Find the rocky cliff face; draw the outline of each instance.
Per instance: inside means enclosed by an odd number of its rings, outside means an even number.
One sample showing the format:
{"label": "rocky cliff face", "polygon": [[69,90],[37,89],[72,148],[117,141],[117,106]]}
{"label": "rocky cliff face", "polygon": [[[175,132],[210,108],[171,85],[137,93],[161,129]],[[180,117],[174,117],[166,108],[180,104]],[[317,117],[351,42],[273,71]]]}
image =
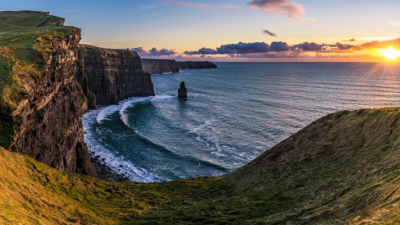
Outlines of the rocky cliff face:
{"label": "rocky cliff face", "polygon": [[123,99],[134,96],[154,96],[154,90],[150,74],[143,71],[141,59],[136,52],[125,50],[120,50],[106,49],[85,45],[81,45],[79,52],[78,80],[89,100],[89,107],[94,108],[96,104],[103,105],[115,104]]}
{"label": "rocky cliff face", "polygon": [[177,73],[181,70],[190,69],[198,69],[213,68],[217,68],[217,67],[214,63],[207,61],[197,61],[199,62],[189,61],[184,62],[182,61],[169,60],[157,59],[142,59],[143,66],[143,70],[151,74],[175,73]]}
{"label": "rocky cliff face", "polygon": [[0,146],[12,151],[30,156],[48,165],[63,171],[95,175],[83,137],[82,115],[90,105],[93,109],[98,104],[112,104],[130,96],[143,96],[154,95],[151,76],[143,71],[140,57],[135,52],[118,50],[111,50],[79,45],[81,37],[79,29],[72,27],[63,27],[64,18],[47,15],[48,13],[28,11],[18,12],[0,12],[0,20],[8,21],[4,26],[0,26],[0,32],[7,34],[0,37]]}
{"label": "rocky cliff face", "polygon": [[217,68],[217,66],[213,63],[209,61],[178,61],[176,62],[180,70],[191,69],[200,69],[213,68]]}
{"label": "rocky cliff face", "polygon": [[63,171],[82,173],[92,175],[96,175],[90,164],[90,158],[83,140],[82,115],[87,108],[86,98],[80,86],[76,81],[75,76],[78,63],[78,53],[80,37],[80,30],[76,29],[75,33],[60,37],[46,38],[42,38],[42,46],[46,46],[46,50],[42,49],[40,50],[45,60],[44,65],[44,72],[41,78],[35,79],[21,79],[24,87],[27,93],[27,98],[21,100],[17,109],[13,111],[12,115],[15,122],[15,143],[13,150],[19,153],[28,155],[46,164]]}

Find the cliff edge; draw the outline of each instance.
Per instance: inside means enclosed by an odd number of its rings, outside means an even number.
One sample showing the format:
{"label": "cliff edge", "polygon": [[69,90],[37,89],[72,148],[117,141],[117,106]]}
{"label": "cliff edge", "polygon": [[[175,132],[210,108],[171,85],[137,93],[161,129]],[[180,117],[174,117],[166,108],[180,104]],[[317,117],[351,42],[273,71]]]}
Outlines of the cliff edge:
{"label": "cliff edge", "polygon": [[143,66],[143,70],[151,74],[175,73],[177,73],[181,70],[192,69],[197,69],[218,68],[216,67],[218,66],[211,62],[207,61],[177,61],[173,60],[155,59],[142,59]]}
{"label": "cliff edge", "polygon": [[105,105],[116,104],[120,101],[129,97],[138,96],[155,96],[150,74],[143,71],[141,59],[137,53],[132,51],[115,49],[106,49],[88,45],[80,45],[78,59],[79,57],[78,76],[77,74],[78,81],[81,85],[89,101],[89,107],[94,109],[96,105]]}
{"label": "cliff edge", "polygon": [[[9,21],[0,28],[0,76],[0,224],[241,224],[400,224],[400,160],[400,108],[390,108],[336,112],[319,119],[267,151],[248,164],[230,173],[220,177],[198,178],[161,183],[150,183],[146,184],[130,182],[114,183],[67,171],[94,175],[86,148],[82,140],[82,112],[87,109],[87,100],[83,89],[77,81],[80,67],[79,52],[80,29],[44,23],[37,28],[37,23],[47,18],[48,14],[37,12],[0,12],[0,21]],[[128,68],[126,73],[119,73],[119,59],[138,58],[132,53],[116,52],[112,50],[96,50],[102,54],[86,57],[108,61],[104,65],[116,65],[108,68],[115,71],[114,82],[130,73]],[[114,95],[125,88],[116,86],[104,92]],[[20,17],[30,17],[20,25]],[[98,80],[111,74],[103,73]],[[112,52],[115,56],[100,55]],[[139,74],[139,63],[134,65]],[[100,92],[99,96],[108,96]]]}
{"label": "cliff edge", "polygon": [[0,145],[12,151],[28,155],[48,165],[63,171],[83,173],[90,175],[96,175],[90,163],[90,158],[83,140],[82,115],[87,108],[86,98],[80,86],[75,79],[78,57],[79,42],[81,38],[79,29],[72,27],[65,27],[55,22],[63,19],[42,12],[22,11],[20,12],[0,12],[0,20],[5,22],[6,26],[0,26],[0,31],[4,33],[0,38],[0,68],[1,72],[0,95]]}
{"label": "cliff edge", "polygon": [[97,104],[105,105],[114,104],[128,97],[154,95],[153,85],[151,81],[151,76],[143,71],[140,57],[135,52],[121,50],[103,49],[92,46],[80,45],[81,33],[80,29],[73,27],[63,27],[64,19],[44,12],[26,11],[18,12],[0,12],[0,30],[3,34],[0,39],[0,146],[12,151],[31,156],[37,160],[62,171],[81,173],[96,176],[90,161],[90,157],[83,139],[82,115],[89,108],[95,108]]}

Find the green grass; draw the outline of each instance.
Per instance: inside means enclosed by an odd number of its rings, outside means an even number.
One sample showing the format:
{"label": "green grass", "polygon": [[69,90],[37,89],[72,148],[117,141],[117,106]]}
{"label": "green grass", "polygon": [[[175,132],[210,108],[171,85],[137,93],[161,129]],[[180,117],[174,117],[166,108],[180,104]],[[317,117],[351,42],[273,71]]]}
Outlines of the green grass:
{"label": "green grass", "polygon": [[[166,183],[156,183],[146,184],[125,182],[113,183],[82,175],[65,173],[51,168],[28,157],[9,152],[0,147],[0,224],[241,224],[367,224],[371,223],[395,224],[400,222],[400,121],[400,108],[395,108],[338,112],[321,118],[277,145],[243,167],[222,177],[179,180]],[[0,145],[8,148],[14,141],[14,121],[5,119],[29,93],[24,89],[21,80],[29,81],[41,79],[45,62],[52,54],[51,43],[62,39],[66,35],[79,33],[77,28],[52,26],[52,16],[47,24],[36,28],[35,25],[48,16],[35,12],[0,12],[0,20],[3,24],[0,28]],[[84,46],[87,50],[98,51],[94,46]],[[101,50],[114,55],[116,50]],[[68,132],[68,123],[61,132]]]}
{"label": "green grass", "polygon": [[280,143],[240,169],[221,177],[178,180],[166,183],[153,183],[147,184],[126,182],[112,183],[81,175],[64,173],[51,168],[28,157],[0,150],[0,208],[0,224],[53,224],[57,223],[72,224],[259,224],[366,224],[370,223],[391,224],[400,222],[400,160],[400,108],[384,109],[337,112],[322,118]]}
{"label": "green grass", "polygon": [[13,28],[17,28],[22,26],[29,27],[33,27],[37,25],[47,18],[51,20],[57,20],[61,19],[60,17],[50,16],[52,15],[47,15],[43,12],[31,11],[0,11],[0,23],[1,27],[0,30],[3,30]]}
{"label": "green grass", "polygon": [[[15,110],[22,99],[26,98],[27,93],[22,84],[21,79],[38,79],[42,78],[45,62],[52,54],[51,42],[62,39],[66,35],[74,34],[79,32],[78,28],[70,27],[63,27],[50,25],[55,21],[59,20],[59,17],[45,15],[43,12],[22,11],[20,12],[0,12],[0,74],[1,78],[0,85],[0,114],[8,114]],[[34,27],[46,18],[48,18],[48,22],[39,27]]]}

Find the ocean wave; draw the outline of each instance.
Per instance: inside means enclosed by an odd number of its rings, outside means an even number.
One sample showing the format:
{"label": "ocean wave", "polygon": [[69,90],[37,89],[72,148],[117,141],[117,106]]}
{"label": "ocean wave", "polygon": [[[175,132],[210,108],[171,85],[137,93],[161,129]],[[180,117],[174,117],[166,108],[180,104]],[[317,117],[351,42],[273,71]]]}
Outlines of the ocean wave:
{"label": "ocean wave", "polygon": [[[101,123],[103,121],[108,119],[110,115],[111,115],[119,111],[120,116],[123,116],[124,112],[127,108],[132,107],[135,103],[151,101],[158,101],[172,99],[177,98],[176,96],[164,95],[158,95],[160,96],[139,97],[132,97],[122,101],[117,105],[112,105],[101,108],[100,108],[96,118],[97,123]],[[121,118],[125,123],[124,118]]]}
{"label": "ocean wave", "polygon": [[139,182],[159,182],[163,180],[155,175],[150,173],[143,168],[135,166],[130,162],[126,160],[123,156],[118,156],[109,150],[98,140],[94,136],[90,129],[97,120],[98,113],[100,113],[103,109],[91,111],[85,114],[83,118],[84,140],[89,149],[92,154],[92,157],[103,159],[105,159],[104,163],[114,172],[128,177],[129,180]]}
{"label": "ocean wave", "polygon": [[213,119],[206,120],[205,123],[197,127],[192,130],[185,133],[186,134],[195,133],[196,135],[198,131],[208,127],[209,126],[213,124],[213,123],[218,121],[218,119],[211,118]]}
{"label": "ocean wave", "polygon": [[120,110],[120,106],[118,105],[112,105],[110,106],[106,106],[108,107],[101,108],[98,110],[99,112],[96,117],[97,124],[98,123],[100,123],[105,120],[112,114]]}
{"label": "ocean wave", "polygon": [[89,149],[92,153],[92,157],[96,157],[101,159],[105,159],[104,163],[111,168],[113,172],[127,176],[131,181],[144,182],[160,182],[162,179],[153,174],[150,173],[143,168],[138,167],[124,158],[123,156],[117,156],[103,145],[101,141],[96,139],[90,129],[96,123],[101,123],[104,121],[109,119],[112,114],[119,112],[121,120],[127,125],[127,118],[124,112],[127,108],[134,106],[135,103],[150,101],[159,101],[176,98],[176,96],[160,95],[162,96],[140,97],[133,97],[122,101],[117,105],[112,105],[100,108],[100,109],[91,111],[85,114],[83,118],[84,139]]}

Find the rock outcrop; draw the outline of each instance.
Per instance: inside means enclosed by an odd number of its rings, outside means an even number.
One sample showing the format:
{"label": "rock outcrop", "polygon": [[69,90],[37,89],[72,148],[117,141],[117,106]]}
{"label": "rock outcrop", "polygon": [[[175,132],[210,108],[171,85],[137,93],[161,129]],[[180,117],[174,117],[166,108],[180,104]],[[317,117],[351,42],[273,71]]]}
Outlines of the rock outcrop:
{"label": "rock outcrop", "polygon": [[134,96],[154,96],[154,90],[150,74],[143,71],[141,59],[136,52],[124,50],[105,49],[87,45],[81,45],[79,52],[78,81],[81,85],[85,94],[88,97],[89,107],[93,108],[97,105],[104,105],[115,104],[124,99]]}
{"label": "rock outcrop", "polygon": [[180,87],[178,90],[178,97],[181,98],[186,98],[188,97],[187,92],[187,88],[185,87],[185,83],[183,82],[181,82]]}
{"label": "rock outcrop", "polygon": [[48,165],[63,171],[72,172],[76,172],[95,176],[95,173],[90,162],[90,157],[84,143],[83,136],[82,116],[87,107],[86,98],[80,86],[76,81],[75,76],[78,62],[77,57],[79,46],[79,42],[81,38],[79,29],[75,29],[73,34],[56,37],[50,39],[46,37],[41,39],[41,45],[47,47],[39,50],[44,58],[43,73],[41,78],[33,79],[20,75],[21,81],[26,93],[25,97],[19,99],[20,104],[10,115],[14,121],[15,137],[15,142],[11,147],[12,150],[22,154],[28,155]]}
{"label": "rock outcrop", "polygon": [[[93,168],[87,148],[84,142],[83,134],[82,115],[89,107],[94,109],[97,104],[107,105],[117,103],[122,99],[134,96],[145,96],[154,95],[153,87],[150,74],[143,71],[140,57],[134,52],[126,50],[112,50],[80,45],[81,33],[80,29],[72,27],[60,27],[65,22],[63,18],[52,16],[47,13],[28,11],[18,12],[0,12],[0,19],[7,19],[7,24],[0,27],[0,32],[6,32],[6,37],[0,37],[0,146],[12,151],[30,156],[43,163],[63,171],[80,173],[95,176],[96,172]],[[38,25],[46,24],[46,29],[37,28]]]}
{"label": "rock outcrop", "polygon": [[217,68],[217,67],[214,63],[207,61],[197,61],[199,62],[191,61],[177,61],[173,60],[155,59],[142,59],[143,69],[145,71],[151,74],[175,73],[177,73],[181,70],[190,69],[200,69],[213,68]]}

